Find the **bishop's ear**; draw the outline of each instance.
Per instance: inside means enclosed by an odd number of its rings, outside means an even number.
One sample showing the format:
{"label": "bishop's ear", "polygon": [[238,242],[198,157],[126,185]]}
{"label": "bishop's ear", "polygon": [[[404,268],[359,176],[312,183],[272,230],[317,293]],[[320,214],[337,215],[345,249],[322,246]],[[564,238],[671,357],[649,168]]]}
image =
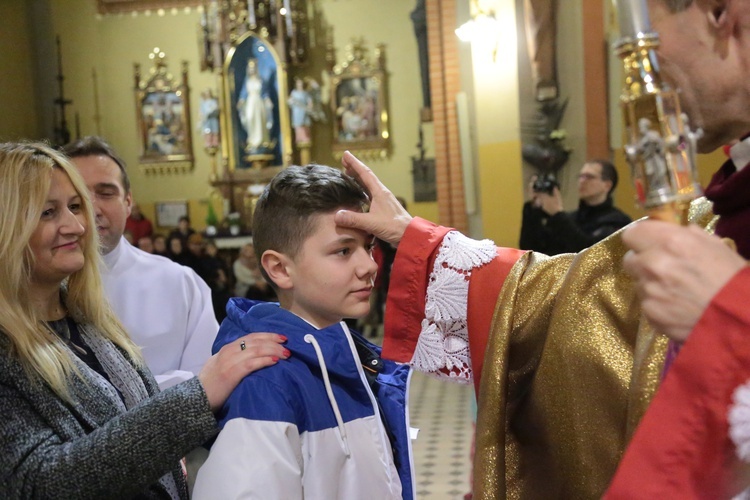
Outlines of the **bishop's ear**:
{"label": "bishop's ear", "polygon": [[292,289],[293,283],[290,267],[292,263],[291,259],[287,256],[279,252],[272,250],[266,250],[261,257],[261,264],[269,278],[273,281],[278,288],[282,290]]}
{"label": "bishop's ear", "polygon": [[728,13],[730,9],[730,4],[735,3],[730,0],[706,0],[708,20],[710,24],[716,28],[721,29],[725,27],[728,21]]}

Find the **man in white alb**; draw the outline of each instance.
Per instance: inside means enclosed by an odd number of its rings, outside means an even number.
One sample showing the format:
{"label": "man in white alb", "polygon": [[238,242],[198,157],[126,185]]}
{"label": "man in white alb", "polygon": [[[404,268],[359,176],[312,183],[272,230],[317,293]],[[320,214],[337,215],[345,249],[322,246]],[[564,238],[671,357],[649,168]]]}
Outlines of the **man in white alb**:
{"label": "man in white alb", "polygon": [[162,390],[196,375],[211,354],[211,347],[218,330],[209,286],[189,268],[175,263],[164,257],[146,253],[129,244],[122,236],[132,202],[129,182],[124,163],[107,143],[97,137],[86,137],[66,146],[63,150],[76,166],[84,179],[91,194],[104,264],[101,270],[104,288],[112,307],[130,335],[141,348],[147,365],[154,375]]}

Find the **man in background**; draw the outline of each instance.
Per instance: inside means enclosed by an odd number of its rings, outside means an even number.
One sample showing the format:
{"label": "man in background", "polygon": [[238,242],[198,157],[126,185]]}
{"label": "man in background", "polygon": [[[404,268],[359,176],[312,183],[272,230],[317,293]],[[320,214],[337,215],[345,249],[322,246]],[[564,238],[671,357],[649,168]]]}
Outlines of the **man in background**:
{"label": "man in background", "polygon": [[618,176],[615,167],[607,160],[592,160],[584,164],[578,176],[579,206],[577,210],[569,213],[564,211],[562,197],[556,182],[546,178],[532,178],[530,186],[529,201],[524,204],[520,245],[521,249],[532,250],[550,255],[578,252],[603,239],[632,221],[629,217],[613,205],[612,194],[618,183]]}
{"label": "man in background", "polygon": [[150,236],[141,236],[137,241],[137,247],[147,253],[155,253],[154,248],[154,239]]}
{"label": "man in background", "polygon": [[133,241],[138,242],[144,237],[150,237],[153,233],[153,226],[150,220],[149,220],[142,214],[139,206],[137,203],[133,202],[131,206],[131,212],[126,221],[125,228],[131,232],[133,236]]}
{"label": "man in background", "polygon": [[195,272],[166,258],[139,250],[123,239],[126,220],[131,211],[132,197],[124,162],[119,158],[109,144],[97,137],[86,137],[62,148],[83,176],[91,195],[103,257],[102,278],[106,294],[116,314],[134,340],[141,348],[146,362],[162,390],[196,375],[211,354],[211,346],[219,329],[213,310],[210,289]]}
{"label": "man in background", "polygon": [[167,237],[169,241],[173,238],[179,238],[181,242],[183,251],[187,252],[188,246],[188,238],[197,232],[191,227],[191,224],[190,220],[188,216],[182,216],[178,219],[178,223],[177,227],[170,232]]}

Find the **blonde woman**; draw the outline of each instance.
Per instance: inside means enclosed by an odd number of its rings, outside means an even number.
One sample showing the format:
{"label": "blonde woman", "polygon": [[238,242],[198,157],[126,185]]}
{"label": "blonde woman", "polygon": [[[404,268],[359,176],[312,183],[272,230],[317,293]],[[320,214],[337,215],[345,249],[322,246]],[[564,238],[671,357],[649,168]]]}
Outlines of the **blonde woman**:
{"label": "blonde woman", "polygon": [[184,478],[178,459],[216,434],[218,430],[214,415],[240,380],[250,372],[272,364],[286,356],[282,336],[267,334],[248,335],[229,345],[210,358],[198,376],[160,393],[140,354],[104,300],[97,268],[98,246],[93,212],[87,189],[75,168],[61,155],[43,144],[0,144],[0,414],[0,498],[188,498]]}

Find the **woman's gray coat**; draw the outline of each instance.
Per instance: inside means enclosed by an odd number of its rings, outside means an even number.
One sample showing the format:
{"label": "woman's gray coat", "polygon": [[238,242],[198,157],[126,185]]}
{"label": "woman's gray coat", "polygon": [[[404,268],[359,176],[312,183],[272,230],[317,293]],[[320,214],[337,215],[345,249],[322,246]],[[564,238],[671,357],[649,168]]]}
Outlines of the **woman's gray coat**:
{"label": "woman's gray coat", "polygon": [[10,354],[10,341],[0,332],[0,499],[53,498],[97,499],[110,498],[135,498],[144,499],[171,498],[158,479],[171,470],[181,498],[187,498],[187,491],[179,460],[192,449],[214,436],[218,430],[217,425],[200,382],[195,378],[158,393],[158,386],[148,370],[138,370],[150,397],[126,413],[122,413],[101,393],[101,389],[76,377],[71,385],[76,404],[72,406],[63,401],[47,386],[40,382],[32,383],[18,360]]}

